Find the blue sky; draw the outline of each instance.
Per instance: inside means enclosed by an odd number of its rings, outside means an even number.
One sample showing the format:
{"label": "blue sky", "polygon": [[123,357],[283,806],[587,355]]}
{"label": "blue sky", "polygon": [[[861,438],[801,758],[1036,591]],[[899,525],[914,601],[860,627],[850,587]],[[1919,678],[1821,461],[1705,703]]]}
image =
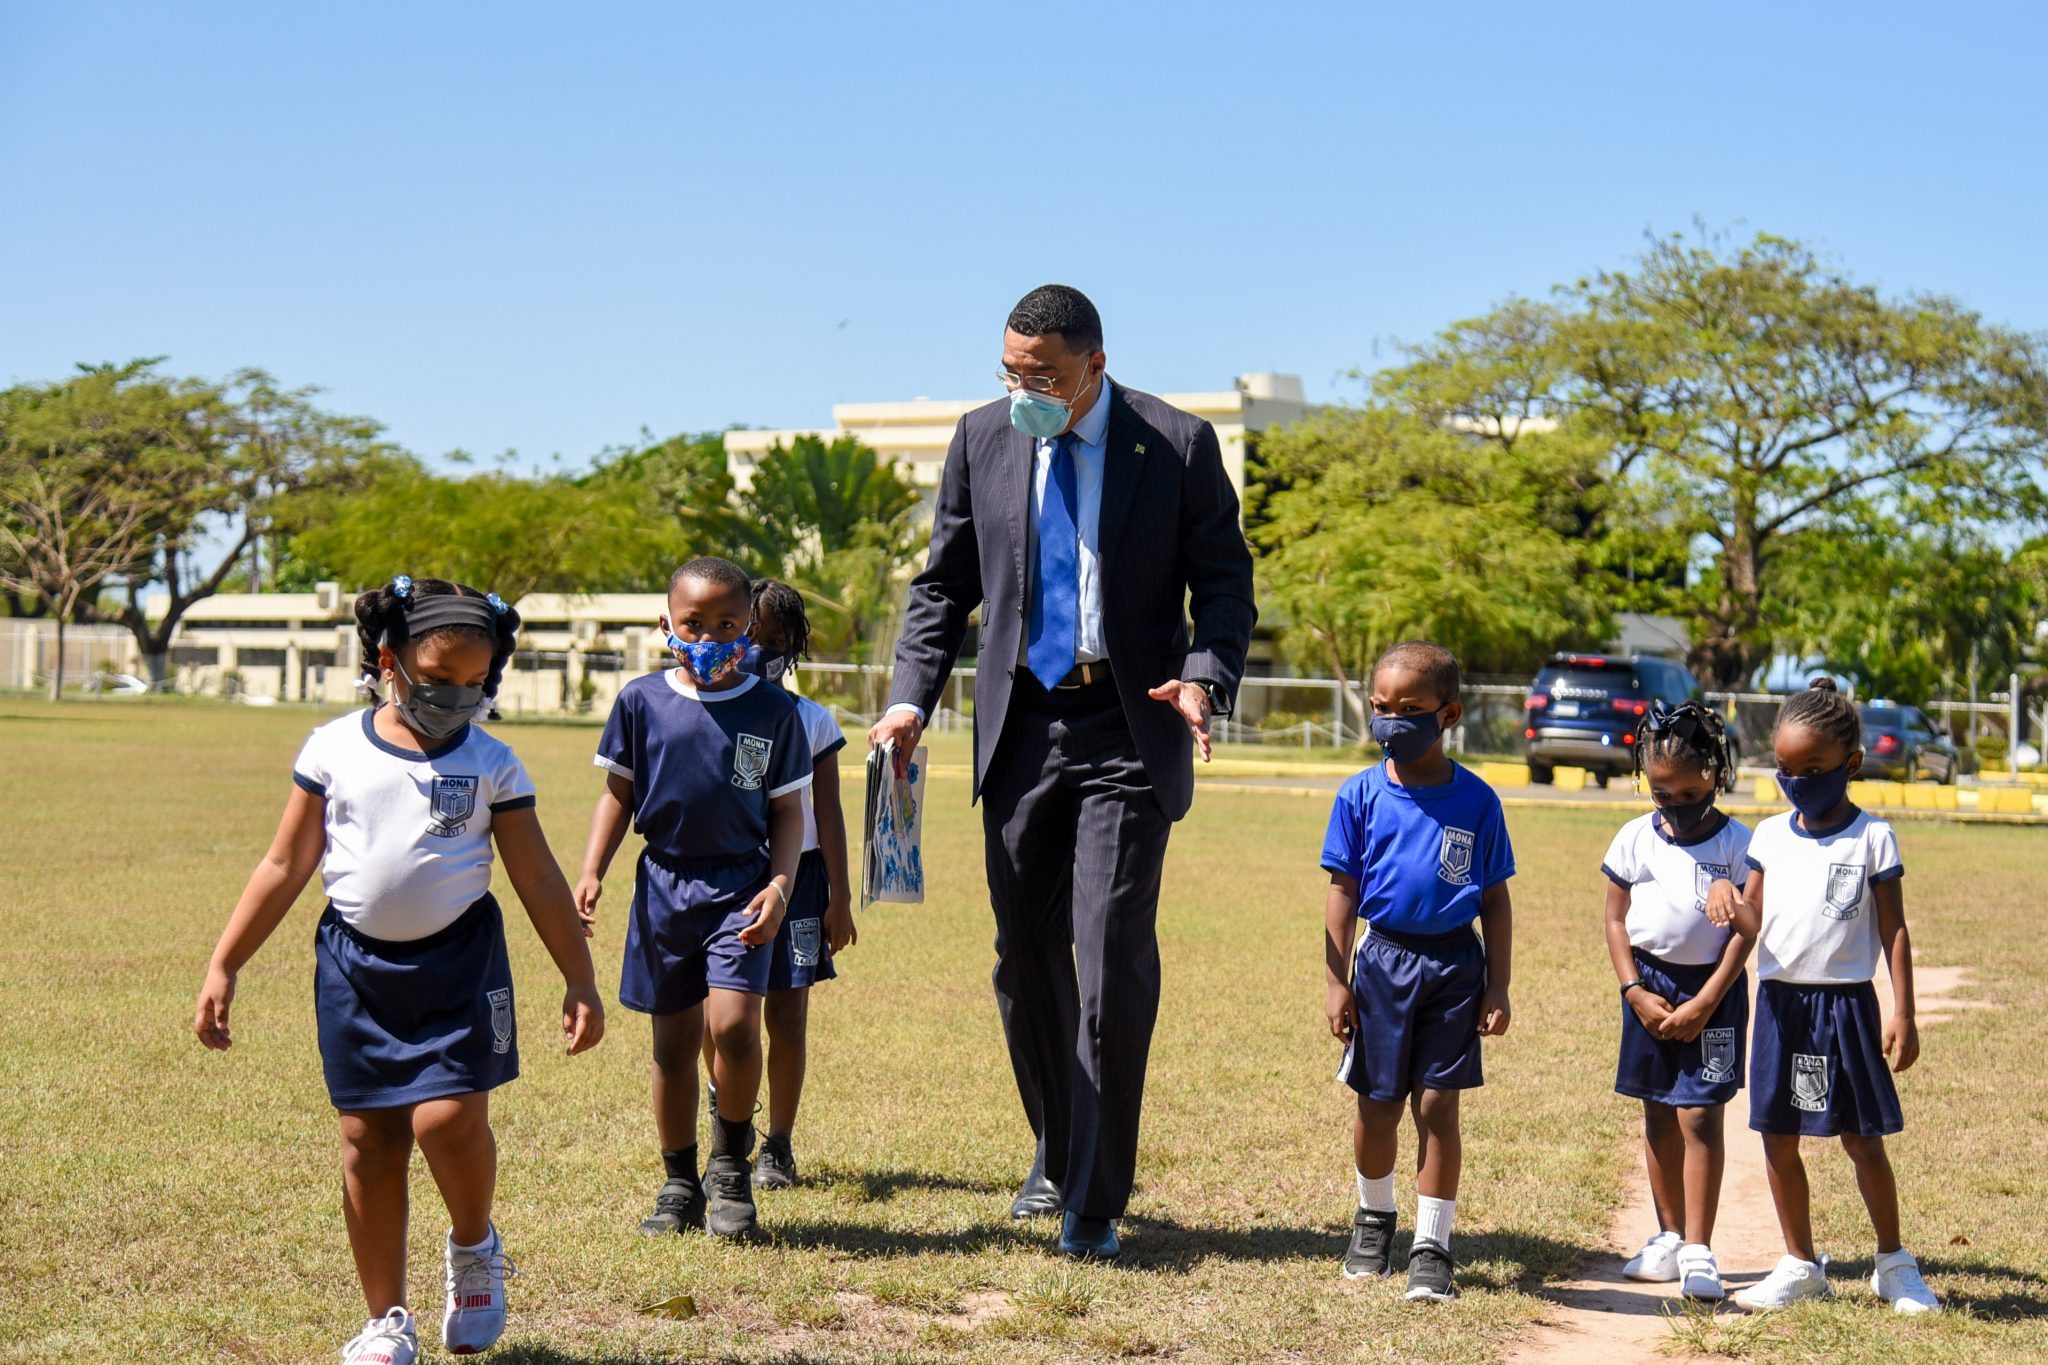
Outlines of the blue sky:
{"label": "blue sky", "polygon": [[80,361],[165,353],[175,371],[217,376],[246,363],[326,388],[333,407],[380,418],[409,449],[583,459],[638,432],[824,423],[834,401],[990,395],[1003,314],[1024,289],[1049,279],[1078,284],[1103,308],[1113,373],[1140,388],[1221,389],[1241,370],[1295,371],[1316,398],[1356,392],[1343,375],[1488,304],[1627,259],[1647,231],[1708,224],[1804,237],[1886,290],[1941,290],[2013,326],[2048,329],[2048,180],[2039,173],[2048,121],[2037,72],[2048,23],[2037,6],[1775,3],[1696,5],[964,5],[106,4],[0,1],[0,382],[52,377]]}

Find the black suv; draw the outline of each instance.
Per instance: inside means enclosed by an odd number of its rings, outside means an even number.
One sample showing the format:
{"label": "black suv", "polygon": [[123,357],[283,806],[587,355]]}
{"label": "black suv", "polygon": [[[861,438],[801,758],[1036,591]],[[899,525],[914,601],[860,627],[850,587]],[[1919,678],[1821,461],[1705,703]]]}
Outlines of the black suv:
{"label": "black suv", "polygon": [[1861,770],[1864,777],[1912,782],[1925,777],[1947,785],[1955,782],[1959,766],[1957,751],[1920,709],[1880,700],[1864,704],[1859,708],[1864,736],[1865,759]]}
{"label": "black suv", "polygon": [[[1684,665],[1673,660],[1649,655],[1558,654],[1539,672],[1526,699],[1525,739],[1532,782],[1551,784],[1556,766],[1584,767],[1601,787],[1613,776],[1630,777],[1634,767],[1634,748],[1651,705],[1658,702],[1669,706],[1703,697],[1697,680]],[[1735,779],[1736,745],[1733,733],[1728,736],[1731,763],[1723,784],[1732,791]]]}

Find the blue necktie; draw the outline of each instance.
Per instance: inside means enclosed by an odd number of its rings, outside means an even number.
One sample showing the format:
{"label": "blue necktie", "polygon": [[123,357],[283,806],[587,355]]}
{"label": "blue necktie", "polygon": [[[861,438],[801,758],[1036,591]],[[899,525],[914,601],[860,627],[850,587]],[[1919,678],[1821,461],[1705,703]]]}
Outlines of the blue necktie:
{"label": "blue necktie", "polygon": [[1072,449],[1073,435],[1068,433],[1055,438],[1049,474],[1037,522],[1037,585],[1031,599],[1027,661],[1030,672],[1049,690],[1058,686],[1075,667],[1079,603],[1076,469]]}

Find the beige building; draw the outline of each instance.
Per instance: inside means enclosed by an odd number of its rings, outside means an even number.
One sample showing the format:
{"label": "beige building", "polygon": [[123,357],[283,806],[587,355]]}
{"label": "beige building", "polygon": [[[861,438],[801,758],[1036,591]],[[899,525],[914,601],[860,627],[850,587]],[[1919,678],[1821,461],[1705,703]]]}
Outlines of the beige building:
{"label": "beige building", "polygon": [[[830,428],[732,431],[725,435],[728,467],[738,487],[748,487],[756,466],[778,442],[787,445],[799,436],[812,435],[828,440],[852,434],[883,456],[907,467],[910,480],[928,493],[938,485],[945,456],[959,418],[998,395],[987,398],[968,400],[917,399],[908,402],[839,404],[834,406]],[[1225,468],[1241,497],[1244,488],[1245,434],[1301,419],[1316,409],[1305,401],[1302,380],[1290,374],[1256,373],[1239,376],[1229,390],[1159,394],[1164,401],[1210,421],[1218,433]]]}

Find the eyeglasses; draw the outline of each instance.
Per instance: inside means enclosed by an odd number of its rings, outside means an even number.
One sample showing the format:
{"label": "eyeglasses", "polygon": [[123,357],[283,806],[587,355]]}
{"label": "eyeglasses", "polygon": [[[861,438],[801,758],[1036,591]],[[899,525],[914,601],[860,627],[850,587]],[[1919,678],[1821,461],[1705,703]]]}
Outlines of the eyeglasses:
{"label": "eyeglasses", "polygon": [[1055,377],[1040,375],[1022,375],[1008,370],[998,369],[996,376],[1006,389],[1013,390],[1021,388],[1049,396],[1058,396],[1055,392],[1055,387],[1060,381]]}

